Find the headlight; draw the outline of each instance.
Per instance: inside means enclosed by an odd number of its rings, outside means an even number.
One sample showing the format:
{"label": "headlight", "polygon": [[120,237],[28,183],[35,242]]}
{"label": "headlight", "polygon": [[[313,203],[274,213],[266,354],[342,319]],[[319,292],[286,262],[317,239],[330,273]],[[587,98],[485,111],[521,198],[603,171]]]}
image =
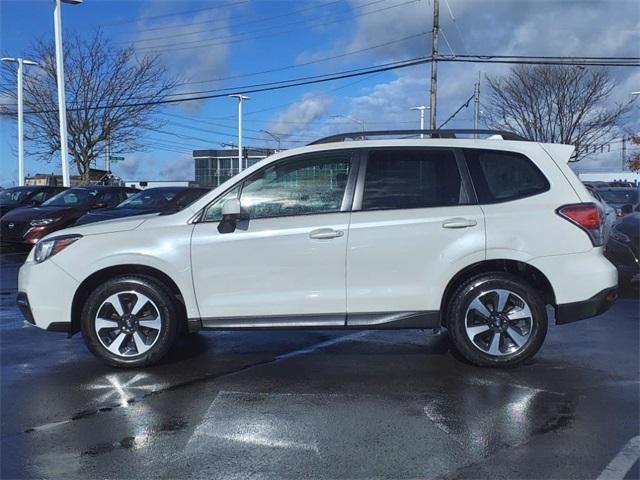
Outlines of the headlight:
{"label": "headlight", "polygon": [[619,242],[624,243],[630,243],[631,241],[630,237],[616,229],[617,228],[613,228],[610,233],[610,237]]}
{"label": "headlight", "polygon": [[33,220],[30,222],[30,226],[34,227],[39,226],[43,226],[48,225],[57,221],[61,219],[59,218],[46,218],[42,219],[37,219]]}
{"label": "headlight", "polygon": [[34,258],[37,263],[41,263],[50,257],[58,253],[69,246],[82,237],[81,235],[66,235],[39,241],[36,245],[34,254]]}

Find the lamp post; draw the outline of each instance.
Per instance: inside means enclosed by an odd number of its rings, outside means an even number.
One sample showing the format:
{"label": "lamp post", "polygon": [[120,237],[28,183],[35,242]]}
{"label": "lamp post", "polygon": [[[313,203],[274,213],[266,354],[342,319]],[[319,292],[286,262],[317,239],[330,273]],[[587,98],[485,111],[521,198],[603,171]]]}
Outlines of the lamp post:
{"label": "lamp post", "polygon": [[82,3],[82,0],[54,0],[54,22],[55,44],[56,66],[57,85],[59,114],[60,144],[60,151],[61,157],[63,186],[70,187],[70,181],[68,153],[67,125],[64,74],[62,39],[61,3],[76,4]]}
{"label": "lamp post", "polygon": [[278,146],[278,150],[276,151],[280,151],[281,149],[281,137],[273,133],[263,129],[261,132],[264,132],[276,141]]}
{"label": "lamp post", "polygon": [[251,98],[245,95],[237,94],[233,94],[228,97],[237,98],[238,100],[238,157],[239,173],[244,169],[243,167],[242,136],[242,105],[244,100],[248,100]]}
{"label": "lamp post", "polygon": [[[409,108],[412,110],[416,110],[420,112],[420,130],[424,130],[425,109],[426,110],[430,109],[430,107],[422,105],[420,106],[413,107]],[[424,136],[421,132],[420,136],[421,140]]]}
{"label": "lamp post", "polygon": [[339,114],[337,115],[332,115],[331,118],[344,118],[351,121],[352,122],[360,125],[363,133],[366,131],[366,126],[365,121],[357,119],[353,117],[346,115]]}
{"label": "lamp post", "polygon": [[17,63],[17,91],[18,113],[18,186],[24,186],[24,151],[23,128],[23,65],[37,65],[36,62],[19,58],[4,57],[0,59],[0,61]]}

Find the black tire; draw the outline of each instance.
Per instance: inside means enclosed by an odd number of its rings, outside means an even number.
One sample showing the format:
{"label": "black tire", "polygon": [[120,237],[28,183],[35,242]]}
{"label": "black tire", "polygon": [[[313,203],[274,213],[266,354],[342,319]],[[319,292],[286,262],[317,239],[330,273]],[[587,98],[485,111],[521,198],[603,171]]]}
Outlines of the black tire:
{"label": "black tire", "polygon": [[[158,362],[170,349],[174,343],[179,332],[179,316],[175,303],[175,296],[165,285],[152,277],[141,275],[122,275],[114,278],[98,286],[89,296],[83,307],[81,318],[81,327],[84,340],[89,350],[108,365],[129,368],[150,366]],[[117,355],[108,350],[98,336],[95,326],[98,310],[108,298],[117,293],[121,294],[127,291],[137,292],[145,296],[154,303],[161,325],[159,332],[154,337],[153,344],[148,350],[141,354],[132,354],[128,356]]]}
{"label": "black tire", "polygon": [[[517,365],[532,357],[541,347],[546,336],[548,324],[545,304],[540,294],[523,279],[515,275],[501,272],[479,274],[470,278],[460,285],[453,294],[446,309],[446,325],[454,347],[460,355],[473,364],[485,367],[508,367]],[[528,337],[521,347],[512,353],[508,353],[509,349],[505,348],[506,352],[499,355],[493,355],[484,350],[473,342],[467,333],[467,311],[473,301],[484,292],[490,292],[494,290],[507,290],[519,296],[529,307],[531,313]],[[495,331],[489,329],[482,338],[493,338]],[[507,333],[506,341],[513,349],[517,346],[511,343],[511,337]],[[509,324],[503,318],[497,322]],[[504,346],[503,340],[499,340],[500,346]]]}

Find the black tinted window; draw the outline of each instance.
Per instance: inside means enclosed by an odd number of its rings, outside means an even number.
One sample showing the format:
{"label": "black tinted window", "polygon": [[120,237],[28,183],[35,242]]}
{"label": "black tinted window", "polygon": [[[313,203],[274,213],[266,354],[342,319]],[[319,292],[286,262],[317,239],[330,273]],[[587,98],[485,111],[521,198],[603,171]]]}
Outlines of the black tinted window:
{"label": "black tinted window", "polygon": [[492,203],[508,201],[538,194],[549,189],[549,184],[547,180],[537,167],[524,155],[512,152],[508,152],[485,150],[466,150],[465,153],[478,198],[480,203]]}
{"label": "black tinted window", "polygon": [[383,209],[418,208],[458,205],[465,202],[460,175],[453,152],[444,150],[422,150],[404,149],[400,150],[382,150],[370,152],[367,166],[362,203],[362,210]]}

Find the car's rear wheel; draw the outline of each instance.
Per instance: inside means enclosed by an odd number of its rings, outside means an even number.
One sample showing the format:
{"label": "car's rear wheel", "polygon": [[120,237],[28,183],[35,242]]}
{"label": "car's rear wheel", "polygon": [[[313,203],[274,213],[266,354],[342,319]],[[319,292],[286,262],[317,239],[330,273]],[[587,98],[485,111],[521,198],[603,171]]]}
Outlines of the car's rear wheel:
{"label": "car's rear wheel", "polygon": [[148,366],[158,362],[170,349],[177,335],[179,323],[172,293],[160,282],[148,276],[120,276],[106,282],[95,289],[85,303],[82,314],[82,333],[86,344],[90,351],[109,365],[120,367],[137,367]]}
{"label": "car's rear wheel", "polygon": [[518,276],[504,273],[489,273],[476,276],[461,284],[453,295],[447,313],[447,327],[454,346],[459,353],[470,362],[480,366],[512,366],[520,363],[533,356],[541,346],[547,333],[547,317],[544,302],[538,292]]}

